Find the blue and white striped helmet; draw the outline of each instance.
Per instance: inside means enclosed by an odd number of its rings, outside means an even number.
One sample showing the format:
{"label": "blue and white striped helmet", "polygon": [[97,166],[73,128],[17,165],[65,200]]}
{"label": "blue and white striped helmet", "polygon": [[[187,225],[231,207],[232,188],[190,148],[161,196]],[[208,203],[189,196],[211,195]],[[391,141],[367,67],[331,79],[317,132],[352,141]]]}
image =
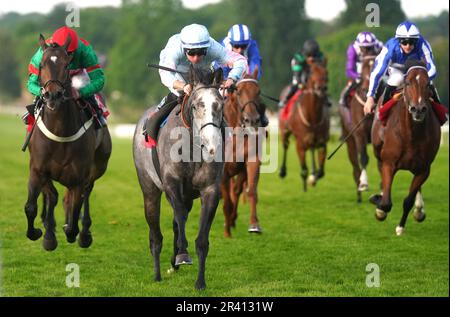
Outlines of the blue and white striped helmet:
{"label": "blue and white striped helmet", "polygon": [[228,35],[227,35],[230,40],[231,45],[248,45],[251,39],[251,34],[249,29],[246,25],[242,24],[234,24],[229,30]]}
{"label": "blue and white striped helmet", "polygon": [[418,28],[415,24],[408,21],[406,21],[401,23],[397,26],[395,37],[398,38],[419,38],[420,34],[420,32]]}

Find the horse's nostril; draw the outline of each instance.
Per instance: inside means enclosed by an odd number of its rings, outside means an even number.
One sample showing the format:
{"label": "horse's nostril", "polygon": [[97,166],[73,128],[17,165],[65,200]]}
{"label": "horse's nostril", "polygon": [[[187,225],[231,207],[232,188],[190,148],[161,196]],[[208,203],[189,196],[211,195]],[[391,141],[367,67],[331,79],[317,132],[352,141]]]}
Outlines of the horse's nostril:
{"label": "horse's nostril", "polygon": [[412,108],[411,106],[411,112],[415,113],[416,111],[417,113],[417,108],[413,106]]}

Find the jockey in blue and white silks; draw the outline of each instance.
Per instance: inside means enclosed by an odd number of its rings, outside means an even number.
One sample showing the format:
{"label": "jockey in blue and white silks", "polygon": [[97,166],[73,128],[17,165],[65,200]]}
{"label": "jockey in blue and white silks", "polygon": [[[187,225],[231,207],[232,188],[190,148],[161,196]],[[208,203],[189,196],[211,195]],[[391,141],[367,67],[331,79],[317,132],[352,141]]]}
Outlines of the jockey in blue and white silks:
{"label": "jockey in blue and white silks", "polygon": [[[421,35],[417,26],[409,21],[404,21],[397,27],[395,37],[388,40],[375,61],[375,65],[370,77],[370,83],[367,95],[367,100],[363,110],[367,114],[371,112],[375,105],[375,95],[379,86],[381,77],[385,74],[389,66],[396,64],[404,65],[408,59],[421,60],[425,62],[430,80],[434,79],[437,75],[436,68],[433,58],[432,50],[430,45]],[[391,80],[388,79],[384,97],[383,104],[389,99],[391,94],[401,82],[395,82],[395,79]],[[439,100],[436,90],[431,84],[433,99]],[[395,69],[389,69],[391,78],[395,78]]]}
{"label": "jockey in blue and white silks", "polygon": [[[251,32],[247,26],[243,24],[235,24],[230,28],[226,37],[221,41],[221,45],[231,51],[241,54],[247,58],[248,66],[248,73],[250,74],[254,71],[255,67],[258,67],[258,75],[257,79],[260,80],[262,73],[262,67],[261,69],[262,61],[257,42],[256,40],[252,38]],[[225,77],[229,73],[230,69],[229,67],[224,67],[223,69]]]}

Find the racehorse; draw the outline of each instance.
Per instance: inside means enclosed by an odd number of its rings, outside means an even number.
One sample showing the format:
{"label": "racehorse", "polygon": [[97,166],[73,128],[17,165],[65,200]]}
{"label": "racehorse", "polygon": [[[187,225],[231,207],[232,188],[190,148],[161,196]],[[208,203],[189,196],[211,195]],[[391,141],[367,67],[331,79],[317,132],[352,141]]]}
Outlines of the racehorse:
{"label": "racehorse", "polygon": [[[310,73],[308,80],[299,97],[292,108],[288,121],[286,123],[280,115],[279,122],[279,127],[283,145],[283,158],[279,176],[286,177],[286,155],[289,144],[289,136],[293,133],[296,138],[296,146],[301,166],[301,176],[303,180],[303,188],[306,193],[307,187],[307,178],[310,185],[314,186],[318,180],[324,176],[324,167],[326,155],[326,144],[329,139],[329,119],[328,108],[325,104],[328,77],[326,67],[326,61],[322,63],[312,60],[308,60],[308,66]],[[312,173],[308,178],[308,169],[305,156],[308,149],[311,149],[312,165]],[[319,168],[316,172],[316,160],[315,149],[318,149],[318,160]]]}
{"label": "racehorse", "polygon": [[[57,248],[57,240],[55,234],[55,228],[54,209],[58,200],[58,193],[52,182],[57,181],[67,188],[64,198],[65,220],[64,229],[68,243],[74,243],[79,232],[79,246],[86,248],[92,244],[92,236],[89,230],[91,224],[89,200],[95,181],[105,173],[111,152],[111,139],[107,127],[95,131],[93,124],[93,117],[89,118],[87,114],[72,97],[71,82],[69,72],[69,67],[72,57],[67,54],[67,49],[70,37],[62,47],[55,44],[47,45],[43,36],[40,35],[39,43],[44,53],[39,69],[39,79],[41,86],[41,94],[44,105],[35,112],[36,124],[38,129],[34,129],[29,143],[30,161],[30,172],[28,184],[28,199],[25,206],[25,211],[28,222],[27,237],[32,240],[36,240],[41,237],[42,231],[34,226],[34,220],[37,215],[37,197],[43,192],[43,204],[42,219],[46,230],[43,241],[43,247],[50,252]],[[84,212],[82,216],[82,230],[80,234],[78,224],[82,204],[84,204]]]}
{"label": "racehorse", "polygon": [[261,233],[262,231],[257,218],[257,188],[261,162],[258,155],[261,144],[263,138],[259,135],[260,119],[260,113],[265,110],[260,98],[261,93],[257,79],[258,70],[257,67],[251,75],[245,75],[243,79],[239,80],[236,84],[235,90],[229,94],[225,106],[224,114],[225,119],[229,126],[233,128],[233,137],[226,140],[232,141],[232,146],[227,148],[229,160],[226,160],[221,188],[224,201],[223,208],[225,219],[224,237],[231,237],[231,227],[235,227],[239,197],[245,187],[247,187],[246,192],[250,205],[250,223],[248,231],[251,233]]}
{"label": "racehorse", "polygon": [[[191,94],[181,108],[177,106],[170,114],[165,125],[160,129],[156,148],[149,149],[145,145],[145,138],[142,134],[142,130],[145,120],[155,107],[148,109],[138,123],[134,134],[133,151],[135,165],[140,185],[143,193],[145,214],[149,229],[149,238],[150,250],[154,260],[155,281],[161,281],[160,264],[160,254],[162,247],[162,235],[160,227],[160,204],[162,191],[164,191],[174,213],[173,225],[174,241],[174,252],[171,260],[172,270],[178,270],[180,265],[192,264],[192,260],[187,250],[188,244],[185,233],[185,225],[194,199],[201,197],[201,205],[200,224],[197,238],[195,242],[199,263],[198,276],[195,286],[197,290],[206,288],[205,277],[205,264],[209,246],[209,232],[213,221],[220,197],[220,185],[223,173],[223,159],[212,159],[223,154],[223,99],[218,90],[223,74],[221,68],[213,73],[191,67],[189,71],[189,81],[192,85],[193,89]],[[152,153],[155,149],[160,165],[155,163]],[[202,157],[195,157],[195,153],[199,153]]]}
{"label": "racehorse", "polygon": [[378,220],[383,221],[392,207],[391,194],[391,188],[395,174],[399,170],[409,170],[414,176],[408,194],[403,202],[403,214],[399,224],[396,228],[396,234],[401,235],[404,231],[406,221],[411,208],[415,204],[414,218],[421,223],[425,218],[423,207],[423,198],[420,190],[430,174],[430,168],[439,148],[441,134],[439,122],[430,104],[430,91],[429,86],[430,82],[424,62],[412,61],[405,65],[407,70],[404,82],[403,95],[391,109],[385,127],[376,115],[372,129],[372,141],[375,155],[377,159],[382,181],[382,194],[372,196],[370,201],[377,206],[375,215]]}
{"label": "racehorse", "polygon": [[[349,158],[353,168],[353,177],[357,187],[357,202],[362,202],[362,192],[368,190],[368,179],[366,169],[369,159],[367,152],[367,145],[370,141],[370,136],[373,120],[373,116],[369,116],[353,133],[347,140],[347,150]],[[370,81],[370,74],[372,70],[376,56],[372,55],[363,56],[361,70],[361,80],[350,99],[349,105],[349,109],[339,108],[343,135],[347,135],[364,117],[363,108]]]}

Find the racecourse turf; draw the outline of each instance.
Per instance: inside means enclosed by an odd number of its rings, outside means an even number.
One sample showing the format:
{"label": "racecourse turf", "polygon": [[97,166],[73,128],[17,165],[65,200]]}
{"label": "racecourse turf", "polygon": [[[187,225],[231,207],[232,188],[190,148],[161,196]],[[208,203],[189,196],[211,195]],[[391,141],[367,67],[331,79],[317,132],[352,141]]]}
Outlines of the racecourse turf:
{"label": "racecourse turf", "polygon": [[[289,149],[287,178],[281,180],[276,173],[260,175],[258,214],[263,231],[261,235],[247,233],[250,206],[241,204],[232,239],[224,239],[222,203],[218,208],[210,234],[210,248],[206,266],[206,291],[195,291],[198,261],[194,250],[199,218],[199,201],[196,202],[187,222],[187,238],[194,265],[181,267],[177,273],[168,274],[172,249],[172,211],[163,197],[161,220],[164,244],[161,256],[162,282],[153,282],[153,264],[148,245],[148,228],[144,217],[142,196],[138,183],[132,157],[131,140],[113,138],[113,151],[107,172],[95,185],[91,200],[92,230],[94,241],[90,249],[82,249],[76,244],[67,243],[62,228],[64,217],[62,207],[63,187],[57,186],[60,198],[56,210],[58,248],[50,253],[41,248],[42,239],[32,242],[26,238],[26,219],[23,208],[27,197],[28,153],[20,152],[25,130],[18,117],[2,114],[0,120],[0,296],[231,296],[259,296],[449,296],[449,150],[447,137],[432,167],[431,176],[423,187],[427,219],[422,223],[415,222],[410,214],[403,236],[395,236],[395,228],[402,214],[402,202],[408,189],[412,174],[405,172],[398,173],[393,186],[393,209],[385,222],[378,222],[374,216],[375,207],[368,202],[369,195],[378,192],[379,177],[370,147],[371,159],[368,170],[370,191],[363,194],[363,202],[358,205],[345,146],[326,164],[326,177],[306,193],[301,190],[298,160],[293,146]],[[66,287],[66,278],[71,278],[72,271],[65,269],[70,262],[77,264],[80,271],[80,287]],[[366,279],[371,280],[371,262],[380,268],[379,287],[367,287]],[[328,144],[329,153],[338,145],[335,141]],[[39,216],[36,220],[37,227],[43,228]]]}

